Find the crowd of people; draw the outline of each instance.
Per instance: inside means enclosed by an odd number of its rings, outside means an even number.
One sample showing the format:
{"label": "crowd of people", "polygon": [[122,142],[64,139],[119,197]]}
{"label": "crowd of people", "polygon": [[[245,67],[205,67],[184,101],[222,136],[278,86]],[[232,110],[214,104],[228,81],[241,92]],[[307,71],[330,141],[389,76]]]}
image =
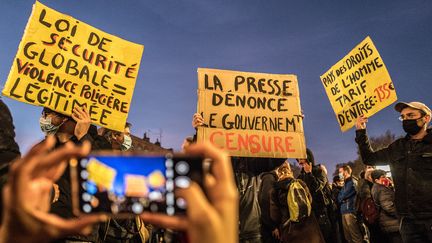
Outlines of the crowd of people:
{"label": "crowd of people", "polygon": [[[337,169],[339,174],[333,178],[333,183],[329,183],[327,170],[324,165],[317,163],[311,150],[306,148],[306,158],[297,158],[296,162],[301,168],[299,175],[295,176],[287,159],[272,158],[230,157],[223,151],[208,143],[196,143],[196,136],[185,138],[182,149],[185,153],[202,155],[211,159],[210,173],[206,175],[203,186],[193,182],[188,188],[177,189],[176,194],[186,200],[188,207],[186,215],[171,216],[148,212],[126,219],[111,218],[104,215],[89,215],[77,217],[73,213],[71,201],[71,181],[67,160],[74,157],[87,155],[90,151],[103,150],[134,151],[130,134],[131,124],[127,123],[123,132],[95,128],[91,123],[89,114],[85,107],[75,107],[70,117],[46,108],[42,112],[39,122],[45,139],[31,148],[27,154],[21,155],[15,137],[12,116],[5,104],[0,100],[0,185],[3,192],[1,201],[2,213],[0,231],[0,242],[158,242],[238,242],[251,243],[296,242],[319,243],[367,242],[371,243],[392,242],[432,242],[432,133],[428,126],[431,120],[431,110],[421,102],[399,103],[395,106],[407,135],[395,141],[386,148],[376,151],[372,150],[366,131],[367,117],[358,117],[356,124],[356,140],[365,168],[361,175],[353,175],[351,168],[346,164]],[[192,124],[194,128],[205,125],[205,120],[198,114],[194,114]],[[390,165],[391,172],[375,169],[375,165]]]}

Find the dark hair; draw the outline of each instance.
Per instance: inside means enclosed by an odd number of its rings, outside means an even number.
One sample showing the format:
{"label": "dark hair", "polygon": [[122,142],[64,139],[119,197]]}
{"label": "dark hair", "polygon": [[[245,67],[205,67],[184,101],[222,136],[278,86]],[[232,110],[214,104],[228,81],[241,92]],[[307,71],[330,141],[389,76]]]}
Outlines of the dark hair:
{"label": "dark hair", "polygon": [[194,141],[192,136],[189,136],[184,139],[190,143],[193,143]]}
{"label": "dark hair", "polygon": [[46,107],[44,107],[42,111],[42,114],[54,114],[62,118],[70,118],[70,116],[65,115],[50,109]]}
{"label": "dark hair", "polygon": [[375,169],[377,170],[372,171],[371,176],[374,183],[375,181],[375,180],[380,178],[381,176],[385,176],[386,174],[386,172],[385,171],[380,169]]}
{"label": "dark hair", "polygon": [[307,159],[308,163],[309,163],[313,166],[315,165],[315,161],[314,156],[312,152],[309,148],[306,149]]}
{"label": "dark hair", "polygon": [[359,175],[361,179],[362,178],[365,179],[365,172],[366,171],[362,170]]}
{"label": "dark hair", "polygon": [[351,167],[348,165],[343,165],[341,168],[345,171],[347,171],[351,176],[352,171]]}
{"label": "dark hair", "polygon": [[133,125],[129,122],[126,122],[125,127],[126,128],[131,128],[132,126]]}
{"label": "dark hair", "polygon": [[[309,165],[310,163],[313,166],[315,166],[315,161],[314,156],[312,152],[309,148],[306,148],[306,157],[307,155],[306,159]],[[300,159],[296,159],[298,163],[299,160]]]}

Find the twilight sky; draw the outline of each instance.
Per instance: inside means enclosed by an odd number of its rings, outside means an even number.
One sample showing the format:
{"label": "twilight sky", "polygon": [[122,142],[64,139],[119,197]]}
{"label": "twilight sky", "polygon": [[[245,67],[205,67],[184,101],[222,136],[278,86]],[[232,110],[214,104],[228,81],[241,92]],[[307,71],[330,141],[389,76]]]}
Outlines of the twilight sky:
{"label": "twilight sky", "polygon": [[[356,145],[354,141],[354,129],[342,134],[319,77],[367,36],[371,37],[382,57],[392,78],[400,101],[418,100],[432,107],[431,85],[432,69],[432,1],[426,0],[397,1],[393,0],[331,1],[244,0],[240,1],[220,0],[167,0],[163,1],[145,0],[42,0],[43,4],[69,15],[111,34],[145,46],[128,120],[133,124],[132,133],[138,136],[149,130],[153,142],[162,133],[162,145],[178,150],[184,137],[192,134],[191,117],[196,110],[197,68],[202,67],[266,73],[296,74],[299,80],[301,104],[306,116],[304,123],[307,146],[314,150],[316,161],[326,164],[331,173],[336,163],[346,162],[356,158]],[[0,89],[6,80],[34,2],[30,0],[0,0],[2,12],[0,17]],[[17,134],[16,138],[23,152],[43,137],[38,121],[42,108],[22,103],[3,97],[12,112]],[[375,136],[383,133],[388,129],[400,136],[403,132],[396,113],[391,105],[371,118],[368,125],[369,134]]]}

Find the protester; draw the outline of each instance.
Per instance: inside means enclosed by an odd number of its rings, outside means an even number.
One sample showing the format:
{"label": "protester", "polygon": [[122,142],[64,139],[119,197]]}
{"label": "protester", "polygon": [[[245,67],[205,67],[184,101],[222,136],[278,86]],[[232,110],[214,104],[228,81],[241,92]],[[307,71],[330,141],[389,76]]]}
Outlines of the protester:
{"label": "protester", "polygon": [[338,200],[342,216],[342,223],[345,239],[350,243],[359,243],[363,242],[363,238],[360,227],[357,217],[356,212],[354,205],[356,194],[355,186],[356,182],[353,178],[351,169],[349,165],[345,165],[339,168],[339,177],[344,180],[344,185],[340,192],[338,196]]}
{"label": "protester", "polygon": [[207,143],[204,144],[194,144],[187,148],[187,153],[194,155],[202,155],[208,158],[212,159],[211,174],[206,177],[204,188],[200,188],[196,183],[192,182],[190,187],[186,189],[178,189],[176,192],[177,196],[182,197],[187,201],[188,207],[186,216],[171,216],[149,213],[144,213],[140,216],[144,221],[167,228],[179,230],[187,231],[191,243],[205,242],[208,243],[238,243],[238,194],[235,186],[234,177],[231,166],[230,160],[226,153]]}
{"label": "protester", "polygon": [[[143,243],[149,240],[151,233],[152,226],[144,223],[137,215],[137,217],[128,219],[117,219],[111,218],[105,223],[100,225],[99,230],[99,237],[102,242],[111,243],[121,242],[122,243],[136,243],[141,242]],[[132,140],[130,133],[131,124],[127,122],[123,132],[116,131],[109,129],[103,129],[102,134],[109,142],[111,146],[112,150],[129,151],[133,151],[133,147]]]}
{"label": "protester", "polygon": [[[232,165],[236,185],[239,195],[239,223],[238,221],[239,242],[250,243],[262,243],[261,228],[261,214],[260,205],[258,200],[258,196],[260,185],[260,180],[259,176],[261,172],[268,171],[268,166],[272,161],[271,159],[246,157],[231,157],[233,167]],[[204,120],[199,113],[194,113],[192,123],[195,129],[198,129],[198,126],[205,126]]]}
{"label": "protester", "polygon": [[258,199],[261,211],[261,232],[262,238],[264,243],[277,243],[280,241],[275,236],[276,232],[278,232],[278,225],[271,219],[270,210],[270,201],[271,193],[273,186],[277,180],[276,168],[272,170],[267,172],[263,172],[260,176],[261,180],[260,191],[259,189]]}
{"label": "protester", "polygon": [[[98,147],[101,146],[108,146],[107,142],[101,142],[105,139],[97,135],[96,127],[92,126],[89,114],[85,107],[75,107],[71,117],[62,114],[46,108],[43,109],[42,115],[40,118],[40,126],[45,135],[55,135],[56,140],[55,149],[63,147],[68,141],[79,145],[86,141],[90,142],[92,145],[92,150],[102,149],[106,149],[111,147]],[[52,201],[51,212],[67,219],[77,217],[72,213],[71,190],[71,185],[69,171],[68,167],[53,185]],[[86,242],[91,241],[96,242],[99,238],[98,231],[98,227],[96,226],[89,235],[71,235],[64,239],[61,239],[55,242],[66,242],[70,241],[81,242]]]}
{"label": "protester", "polygon": [[[0,98],[0,188],[3,188],[7,180],[8,173],[10,162],[19,157],[20,155],[19,147],[15,140],[15,135],[13,121],[12,116],[8,108],[4,102]],[[0,211],[3,207],[1,199],[2,195],[0,195]],[[1,210],[0,212],[0,220],[1,218]]]}
{"label": "protester", "polygon": [[86,155],[90,150],[90,144],[86,141],[80,148],[70,143],[68,143],[60,149],[53,150],[56,140],[53,136],[49,136],[44,142],[33,148],[25,155],[20,159],[14,162],[9,173],[9,179],[3,191],[4,196],[3,201],[4,204],[2,224],[0,228],[0,243],[7,243],[11,242],[18,243],[36,243],[51,242],[51,240],[73,234],[82,234],[89,233],[91,225],[97,222],[105,220],[106,217],[98,215],[83,216],[79,218],[69,219],[65,219],[49,212],[51,204],[51,186],[53,182],[59,179],[67,165],[67,160],[74,157]]}
{"label": "protester", "polygon": [[190,136],[186,137],[183,141],[183,142],[181,146],[181,151],[185,151],[187,147],[191,145],[193,142],[194,144],[194,140],[192,136]]}
{"label": "protester", "polygon": [[260,182],[259,177],[260,169],[256,167],[260,164],[260,160],[255,158],[237,157],[231,157],[233,167],[235,183],[239,194],[239,225],[238,223],[239,231],[239,242],[250,243],[262,243],[261,228],[261,212],[258,197]]}
{"label": "protester", "polygon": [[342,216],[340,212],[340,205],[338,202],[338,197],[339,193],[342,189],[344,184],[343,183],[343,179],[341,179],[338,175],[333,177],[333,182],[331,187],[332,191],[332,198],[336,205],[335,214],[334,214],[336,219],[334,222],[334,226],[336,229],[336,242],[339,243],[346,242],[343,233],[342,220]]}
{"label": "protester", "polygon": [[6,165],[7,163],[20,156],[20,152],[18,144],[15,141],[15,135],[13,121],[12,116],[8,108],[4,102],[0,98],[0,167]]}
{"label": "protester", "polygon": [[116,131],[109,129],[103,128],[102,135],[103,136],[108,140],[110,144],[112,149],[116,150],[127,151],[132,151],[133,149],[133,145],[130,130],[132,126],[132,124],[127,122],[126,124],[123,132]]}
{"label": "protester", "polygon": [[361,228],[362,235],[365,241],[376,242],[380,242],[381,236],[380,230],[377,224],[371,221],[368,217],[370,217],[368,209],[369,203],[373,203],[372,197],[371,190],[373,183],[371,178],[371,174],[374,168],[366,168],[366,171],[361,171],[357,182],[356,189],[357,192],[355,200],[355,209],[358,216],[357,220]]}
{"label": "protester", "polygon": [[335,242],[336,233],[332,225],[332,221],[334,221],[333,215],[333,211],[335,206],[331,196],[331,191],[330,187],[328,183],[327,175],[324,169],[319,165],[315,165],[315,160],[312,152],[310,149],[306,149],[307,159],[297,159],[298,163],[302,168],[300,174],[297,178],[305,182],[312,196],[312,208],[315,216],[318,221],[322,233],[327,243]]}
{"label": "protester", "polygon": [[367,117],[359,117],[356,122],[356,141],[358,144],[360,153],[364,163],[371,165],[390,164],[391,171],[395,186],[395,204],[397,212],[401,219],[400,233],[404,242],[432,242],[432,200],[432,133],[428,126],[431,120],[431,110],[425,104],[418,102],[411,102],[409,103],[401,102],[396,104],[395,110],[399,112],[403,128],[407,135],[403,138],[398,139],[387,147],[377,151],[373,150],[370,145],[366,130]]}
{"label": "protester", "polygon": [[[288,196],[291,184],[295,181],[292,171],[288,163],[283,163],[277,170],[278,181],[275,184],[271,194],[270,214],[273,221],[279,225],[278,230],[275,234],[276,236],[280,237],[281,242],[290,242],[294,243],[298,242],[313,243],[317,242],[321,243],[325,242],[318,224],[315,217],[312,213],[296,222],[290,220],[291,217],[289,207],[301,206],[295,205],[289,205],[288,200]],[[297,195],[299,201],[305,200],[307,198],[312,199],[311,195],[305,183],[301,180],[297,180],[306,194],[305,196],[299,193]]]}
{"label": "protester", "polygon": [[386,176],[386,172],[382,170],[374,170],[371,175],[374,182],[372,189],[372,195],[373,199],[379,210],[379,219],[378,217],[379,226],[383,235],[381,242],[386,243],[399,243],[403,241],[399,232],[399,226],[400,222],[396,212],[396,208],[394,204],[394,191],[389,180]]}

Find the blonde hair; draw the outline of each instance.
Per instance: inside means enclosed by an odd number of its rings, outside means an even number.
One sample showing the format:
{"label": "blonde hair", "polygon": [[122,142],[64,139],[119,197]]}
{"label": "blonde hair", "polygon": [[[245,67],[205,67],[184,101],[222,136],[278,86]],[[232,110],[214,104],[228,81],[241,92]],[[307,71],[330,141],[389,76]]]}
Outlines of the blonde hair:
{"label": "blonde hair", "polygon": [[276,173],[279,181],[288,178],[294,178],[294,176],[289,163],[286,161],[276,169]]}

